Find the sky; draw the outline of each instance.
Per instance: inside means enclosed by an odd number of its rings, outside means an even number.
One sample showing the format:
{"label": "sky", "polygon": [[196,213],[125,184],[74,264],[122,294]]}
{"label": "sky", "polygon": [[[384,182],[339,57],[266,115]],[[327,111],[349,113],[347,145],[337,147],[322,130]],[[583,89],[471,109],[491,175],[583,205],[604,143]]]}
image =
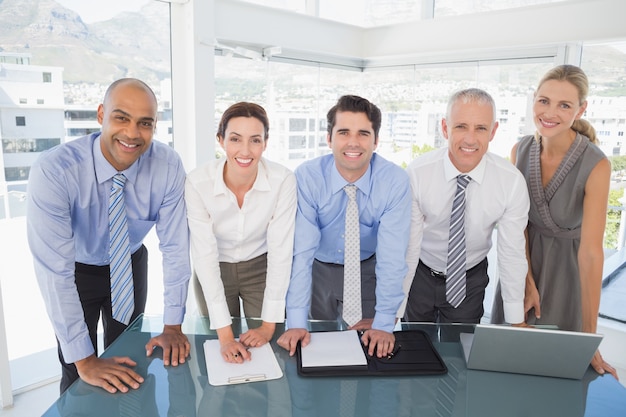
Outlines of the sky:
{"label": "sky", "polygon": [[67,8],[71,9],[78,13],[85,23],[92,23],[98,21],[107,20],[124,11],[137,11],[143,6],[150,1],[156,0],[107,0],[105,3],[100,0],[55,0],[60,4]]}

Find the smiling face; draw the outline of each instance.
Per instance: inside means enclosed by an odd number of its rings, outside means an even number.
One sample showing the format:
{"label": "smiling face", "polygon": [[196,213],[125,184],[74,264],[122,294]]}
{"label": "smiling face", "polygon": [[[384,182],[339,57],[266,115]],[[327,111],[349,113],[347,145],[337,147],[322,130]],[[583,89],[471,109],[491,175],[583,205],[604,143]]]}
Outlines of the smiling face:
{"label": "smiling face", "polygon": [[457,100],[451,107],[448,117],[442,120],[442,129],[444,137],[448,140],[448,149],[451,162],[460,172],[465,173],[469,172],[477,166],[488,149],[489,142],[494,138],[498,125],[494,120],[494,110],[489,103],[480,101],[469,101]]}
{"label": "smiling face", "polygon": [[331,133],[327,135],[327,142],[333,153],[336,167],[343,178],[352,183],[359,179],[367,170],[374,151],[377,146],[377,141],[372,123],[364,112],[356,112],[344,111],[342,112],[337,112],[334,126]]}
{"label": "smiling face", "polygon": [[98,123],[102,126],[100,139],[102,153],[107,161],[118,171],[126,170],[150,147],[155,129],[157,113],[157,104],[154,96],[148,88],[137,81],[126,81],[117,85],[108,92],[103,103],[98,107],[97,114]]}
{"label": "smiling face", "polygon": [[547,80],[538,89],[535,95],[533,106],[534,123],[540,135],[545,138],[554,138],[570,134],[570,129],[574,121],[581,118],[585,110],[587,105],[586,101],[581,105],[578,91],[576,87],[568,81],[552,80]]}
{"label": "smiling face", "polygon": [[227,158],[226,169],[227,175],[244,176],[242,177],[256,176],[258,168],[258,164],[266,147],[265,127],[263,123],[258,119],[254,117],[233,117],[228,122],[225,131],[224,137],[218,135],[218,140],[225,152]]}

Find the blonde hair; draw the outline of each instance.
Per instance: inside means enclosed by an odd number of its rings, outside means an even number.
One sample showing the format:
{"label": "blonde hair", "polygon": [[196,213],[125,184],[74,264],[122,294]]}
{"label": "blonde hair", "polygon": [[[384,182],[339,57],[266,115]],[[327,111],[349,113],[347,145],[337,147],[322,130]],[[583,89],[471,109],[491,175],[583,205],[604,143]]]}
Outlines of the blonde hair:
{"label": "blonde hair", "polygon": [[[589,89],[588,79],[583,70],[576,66],[572,65],[560,65],[553,68],[545,74],[539,83],[538,89],[547,81],[553,80],[560,81],[565,81],[571,84],[577,89],[579,98],[579,105],[581,105],[586,101]],[[595,144],[598,142],[596,132],[592,125],[587,120],[581,119],[573,121],[572,129],[577,132],[588,137],[591,142]]]}

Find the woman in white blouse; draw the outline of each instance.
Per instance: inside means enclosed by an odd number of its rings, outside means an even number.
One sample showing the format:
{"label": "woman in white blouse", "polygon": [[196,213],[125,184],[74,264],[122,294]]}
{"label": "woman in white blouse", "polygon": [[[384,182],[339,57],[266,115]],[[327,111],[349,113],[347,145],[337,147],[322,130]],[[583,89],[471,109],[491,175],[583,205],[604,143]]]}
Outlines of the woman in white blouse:
{"label": "woman in white blouse", "polygon": [[[296,208],[296,182],[294,174],[288,168],[262,158],[268,140],[269,122],[265,110],[257,104],[242,102],[233,105],[225,111],[218,127],[217,138],[227,157],[212,161],[190,172],[187,177],[185,195],[191,239],[191,253],[195,272],[202,287],[212,329],[216,329],[221,346],[221,354],[226,362],[240,363],[251,358],[247,348],[264,345],[272,338],[276,323],[284,322],[285,298],[290,278],[293,250],[294,223]],[[238,341],[234,337],[231,316],[240,317],[240,297],[246,317],[260,317],[263,325],[241,334]]]}

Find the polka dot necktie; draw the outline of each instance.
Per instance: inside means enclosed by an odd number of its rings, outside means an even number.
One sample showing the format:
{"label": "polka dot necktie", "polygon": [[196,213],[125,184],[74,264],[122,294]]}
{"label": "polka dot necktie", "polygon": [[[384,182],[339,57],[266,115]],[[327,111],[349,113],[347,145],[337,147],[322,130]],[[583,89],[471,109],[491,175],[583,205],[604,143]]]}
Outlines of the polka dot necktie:
{"label": "polka dot necktie", "polygon": [[360,245],[359,216],[356,198],[357,186],[350,184],[343,187],[348,197],[348,202],[346,211],[345,224],[344,271],[343,306],[343,318],[346,323],[351,326],[360,321],[362,316],[361,297]]}

